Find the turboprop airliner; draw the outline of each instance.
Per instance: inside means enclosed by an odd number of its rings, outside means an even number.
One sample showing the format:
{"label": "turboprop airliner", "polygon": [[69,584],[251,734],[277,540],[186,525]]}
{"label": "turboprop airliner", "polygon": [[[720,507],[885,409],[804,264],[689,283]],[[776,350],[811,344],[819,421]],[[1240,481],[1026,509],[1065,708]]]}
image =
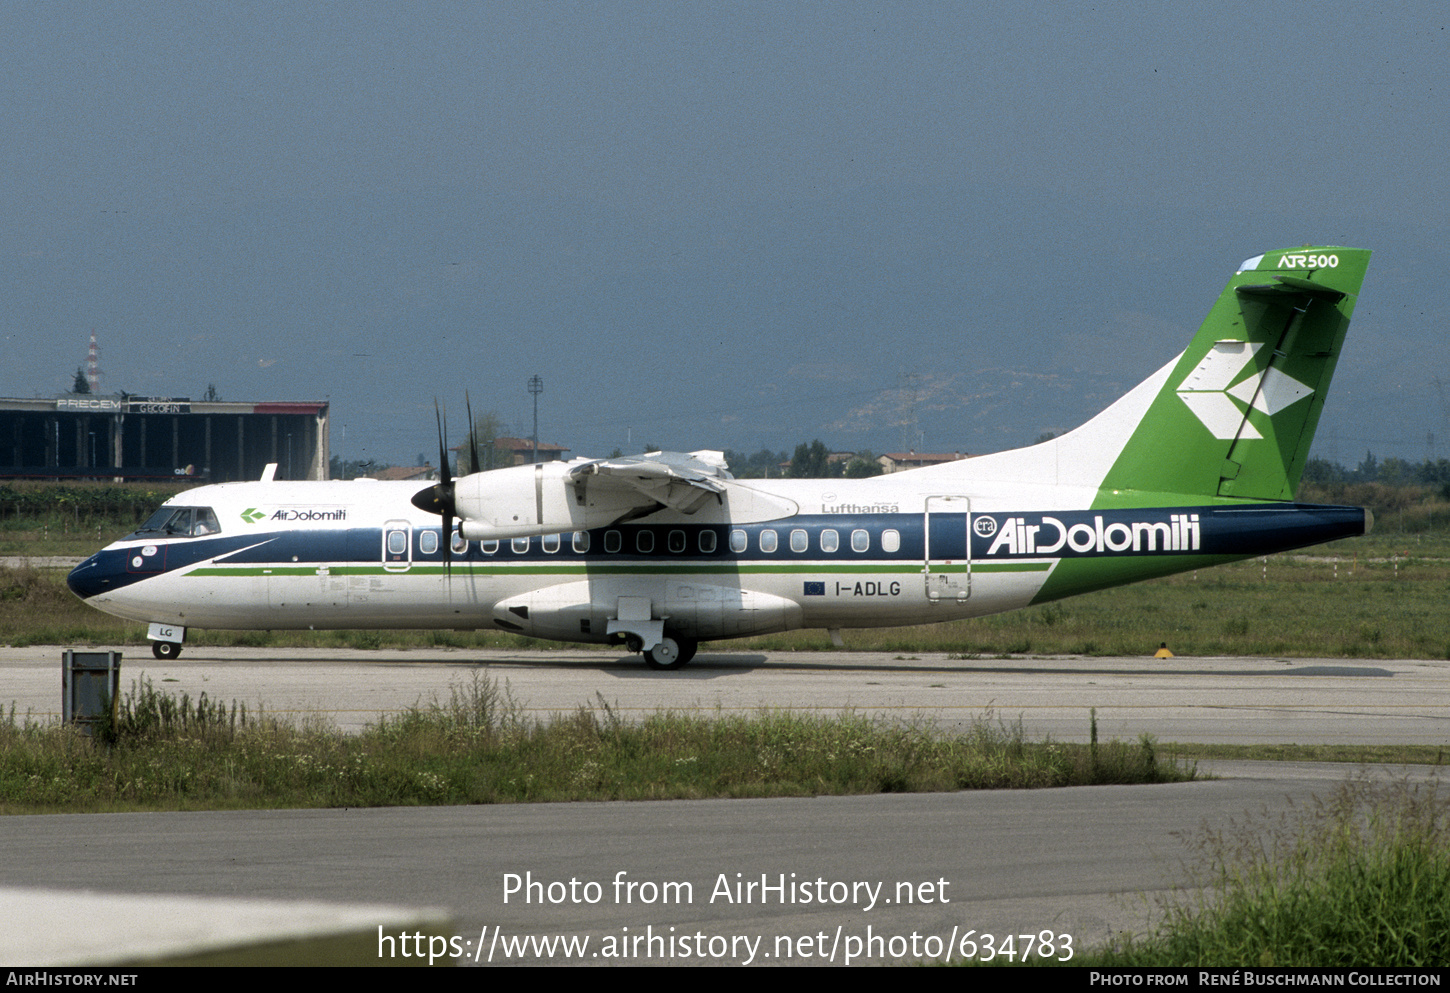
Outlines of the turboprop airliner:
{"label": "turboprop airliner", "polygon": [[1316,247],[1267,252],[1239,265],[1188,348],[1082,427],[1035,446],[861,480],[736,480],[718,452],[668,453],[516,466],[449,478],[420,489],[417,483],[249,481],[202,486],[169,499],[143,527],[92,556],[69,573],[70,589],[100,610],[145,623],[157,657],[176,657],[189,629],[495,628],[545,640],[620,644],[656,668],[677,669],[702,642],[802,628],[825,628],[839,646],[843,628],[935,623],[1026,607],[1093,590],[1366,533],[1372,521],[1361,507],[1304,505],[1293,500],[1370,256],[1366,249]]}

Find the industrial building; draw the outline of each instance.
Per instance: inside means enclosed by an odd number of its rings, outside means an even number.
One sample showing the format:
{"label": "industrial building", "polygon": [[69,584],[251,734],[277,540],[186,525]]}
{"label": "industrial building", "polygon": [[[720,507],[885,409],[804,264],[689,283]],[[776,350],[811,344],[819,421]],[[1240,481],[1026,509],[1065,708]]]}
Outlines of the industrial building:
{"label": "industrial building", "polygon": [[329,460],[328,407],[327,402],[266,402],[194,401],[188,398],[69,393],[54,398],[0,399],[0,478],[71,479],[141,479],[190,478],[210,482],[259,478],[269,463],[277,463],[277,479],[326,480]]}

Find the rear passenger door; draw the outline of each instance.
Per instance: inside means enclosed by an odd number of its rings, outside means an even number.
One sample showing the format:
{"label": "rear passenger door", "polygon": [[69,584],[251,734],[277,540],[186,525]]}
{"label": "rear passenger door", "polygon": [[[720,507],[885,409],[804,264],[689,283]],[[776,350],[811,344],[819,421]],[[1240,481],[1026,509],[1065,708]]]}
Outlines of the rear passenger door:
{"label": "rear passenger door", "polygon": [[933,601],[965,601],[970,595],[969,499],[963,495],[927,496],[924,517],[924,559],[923,570],[927,599]]}

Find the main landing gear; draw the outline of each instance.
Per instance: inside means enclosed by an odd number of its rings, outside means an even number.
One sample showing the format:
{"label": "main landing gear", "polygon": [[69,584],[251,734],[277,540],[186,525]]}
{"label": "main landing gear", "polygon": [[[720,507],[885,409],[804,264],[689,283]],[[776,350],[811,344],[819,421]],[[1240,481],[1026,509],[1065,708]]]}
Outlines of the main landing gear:
{"label": "main landing gear", "polygon": [[153,655],[159,660],[171,660],[177,658],[181,653],[182,647],[180,643],[156,640],[151,642]]}
{"label": "main landing gear", "polygon": [[698,648],[698,640],[665,636],[655,647],[643,653],[646,665],[653,669],[668,670],[679,669],[693,658]]}

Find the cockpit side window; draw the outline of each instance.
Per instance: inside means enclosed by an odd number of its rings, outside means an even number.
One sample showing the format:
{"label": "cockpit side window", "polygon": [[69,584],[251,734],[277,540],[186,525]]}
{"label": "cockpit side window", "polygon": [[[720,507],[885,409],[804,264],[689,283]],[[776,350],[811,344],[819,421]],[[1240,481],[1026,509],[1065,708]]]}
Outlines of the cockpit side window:
{"label": "cockpit side window", "polygon": [[145,521],[141,527],[137,529],[137,533],[158,532],[162,530],[176,513],[178,508],[164,505]]}
{"label": "cockpit side window", "polygon": [[190,537],[216,534],[221,531],[219,521],[213,509],[208,507],[203,508],[163,506],[146,521],[136,534],[156,534],[172,537]]}
{"label": "cockpit side window", "polygon": [[194,508],[178,508],[160,529],[163,533],[181,537],[188,537],[192,535],[194,512]]}

